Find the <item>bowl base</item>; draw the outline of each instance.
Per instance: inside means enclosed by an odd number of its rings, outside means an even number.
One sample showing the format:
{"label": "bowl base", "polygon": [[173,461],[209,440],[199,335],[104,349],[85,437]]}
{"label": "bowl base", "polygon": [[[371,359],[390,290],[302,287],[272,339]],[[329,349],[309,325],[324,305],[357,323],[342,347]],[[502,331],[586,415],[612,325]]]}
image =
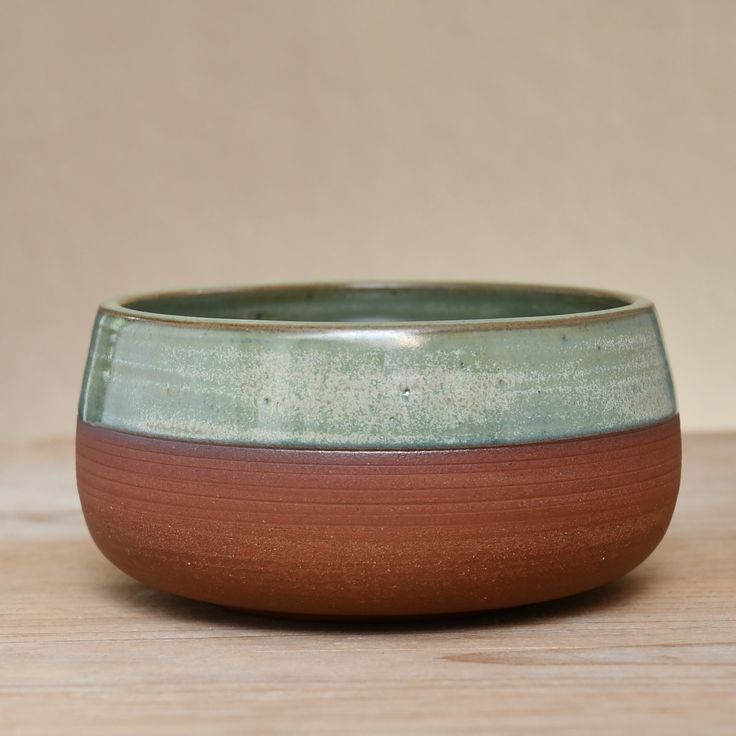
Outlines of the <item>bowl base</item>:
{"label": "bowl base", "polygon": [[98,547],[119,568],[147,585],[182,596],[254,612],[315,618],[376,619],[479,612],[550,600],[592,589],[620,577],[644,560],[663,537],[675,506],[680,476],[680,421],[677,417],[639,429],[585,438],[469,449],[386,451],[306,450],[248,447],[169,440],[129,434],[79,422],[77,440],[78,487],[87,524]]}

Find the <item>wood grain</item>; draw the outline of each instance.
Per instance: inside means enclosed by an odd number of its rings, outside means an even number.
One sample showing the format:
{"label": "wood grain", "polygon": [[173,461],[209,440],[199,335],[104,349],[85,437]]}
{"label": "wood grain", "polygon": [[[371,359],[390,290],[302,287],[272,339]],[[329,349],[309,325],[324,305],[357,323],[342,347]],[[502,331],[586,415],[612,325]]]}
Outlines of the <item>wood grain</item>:
{"label": "wood grain", "polygon": [[260,618],[155,592],[123,575],[98,553],[84,525],[75,487],[71,439],[19,448],[0,447],[0,729],[10,735],[156,734],[162,736],[189,734],[476,734],[480,733],[613,734],[732,734],[736,729],[736,584],[733,561],[736,557],[736,435],[685,437],[682,490],[672,525],[658,549],[645,563],[617,583],[569,599],[463,619],[398,625],[333,625]]}
{"label": "wood grain", "polygon": [[471,612],[542,601],[587,590],[620,577],[645,559],[663,537],[675,506],[680,476],[680,438],[678,418],[636,430],[577,439],[470,449],[411,451],[344,451],[253,448],[150,438],[78,423],[77,472],[82,507],[93,538],[106,556],[128,574],[156,588],[197,599],[250,610],[302,615],[358,618]]}

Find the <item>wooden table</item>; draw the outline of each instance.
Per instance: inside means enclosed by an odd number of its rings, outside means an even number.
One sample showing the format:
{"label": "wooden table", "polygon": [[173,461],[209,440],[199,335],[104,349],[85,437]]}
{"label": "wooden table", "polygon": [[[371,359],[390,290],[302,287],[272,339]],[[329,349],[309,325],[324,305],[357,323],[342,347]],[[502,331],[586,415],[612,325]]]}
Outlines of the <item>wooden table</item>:
{"label": "wooden table", "polygon": [[570,734],[631,733],[736,734],[736,434],[686,437],[683,488],[674,521],[658,551],[634,573],[604,589],[557,602],[448,622],[375,626],[311,624],[251,617],[149,590],[120,573],[99,555],[86,533],[76,497],[70,439],[0,451],[0,734],[196,734],[215,733],[312,734],[559,733]]}

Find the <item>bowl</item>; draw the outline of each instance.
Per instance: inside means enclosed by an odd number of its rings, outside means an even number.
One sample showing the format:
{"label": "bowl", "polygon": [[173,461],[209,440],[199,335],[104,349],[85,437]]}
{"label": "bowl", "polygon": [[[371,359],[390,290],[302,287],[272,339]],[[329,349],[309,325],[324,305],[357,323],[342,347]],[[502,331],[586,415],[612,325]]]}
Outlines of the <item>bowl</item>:
{"label": "bowl", "polygon": [[295,616],[365,618],[457,614],[538,602],[578,593],[612,581],[638,566],[655,548],[667,529],[678,494],[681,458],[679,422],[671,378],[654,307],[647,299],[624,294],[560,287],[493,284],[368,283],[276,286],[164,293],[104,302],[95,321],[80,400],[77,439],[77,483],[88,530],[103,554],[127,574],[148,585],[178,595],[255,612]]}

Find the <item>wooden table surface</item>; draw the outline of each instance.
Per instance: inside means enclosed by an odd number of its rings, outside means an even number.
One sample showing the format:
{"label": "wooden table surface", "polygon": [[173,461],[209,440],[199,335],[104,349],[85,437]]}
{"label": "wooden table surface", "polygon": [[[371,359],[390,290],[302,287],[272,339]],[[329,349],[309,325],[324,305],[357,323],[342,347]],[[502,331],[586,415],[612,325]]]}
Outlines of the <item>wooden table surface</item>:
{"label": "wooden table surface", "polygon": [[464,619],[418,624],[371,626],[298,623],[247,616],[149,590],[117,571],[97,551],[86,532],[76,497],[70,439],[0,450],[0,734],[276,734],[595,733],[736,734],[736,435],[686,436],[683,484],[676,514],[665,540],[649,560],[618,583],[570,599]]}

